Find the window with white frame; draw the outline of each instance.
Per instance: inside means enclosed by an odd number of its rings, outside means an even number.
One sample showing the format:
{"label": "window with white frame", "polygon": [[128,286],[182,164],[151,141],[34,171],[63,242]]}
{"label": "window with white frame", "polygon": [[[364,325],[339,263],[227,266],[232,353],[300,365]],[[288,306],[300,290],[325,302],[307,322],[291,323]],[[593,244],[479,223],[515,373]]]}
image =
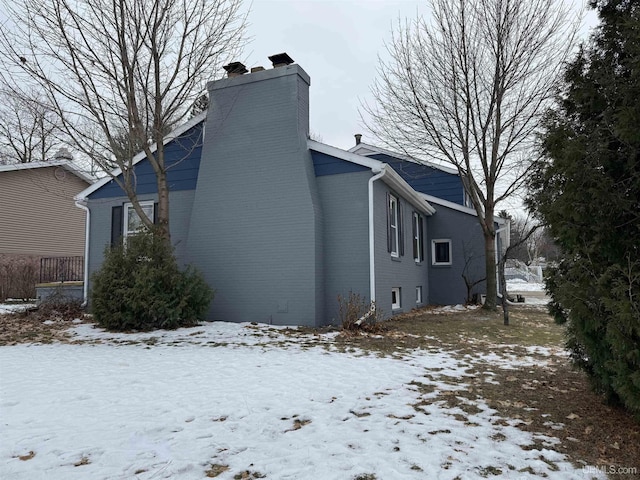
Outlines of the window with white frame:
{"label": "window with white frame", "polygon": [[416,304],[418,304],[418,305],[423,303],[423,297],[422,286],[416,286]]}
{"label": "window with white frame", "polygon": [[423,217],[417,212],[413,212],[412,227],[413,225],[413,256],[416,263],[423,262],[424,258]]}
{"label": "window with white frame", "polygon": [[[124,220],[123,233],[123,237],[126,238],[139,232],[144,229],[144,225],[140,217],[131,203],[125,204]],[[148,218],[153,220],[154,216],[154,202],[140,202],[140,207]]]}
{"label": "window with white frame", "polygon": [[388,210],[388,217],[389,251],[393,257],[398,257],[400,253],[399,245],[400,243],[400,220],[399,203],[398,198],[392,195],[389,195]]}
{"label": "window with white frame", "polygon": [[391,289],[392,305],[392,310],[399,309],[401,308],[401,291],[400,287],[395,287]]}
{"label": "window with white frame", "polygon": [[433,239],[432,242],[432,265],[452,265],[451,244],[451,239]]}

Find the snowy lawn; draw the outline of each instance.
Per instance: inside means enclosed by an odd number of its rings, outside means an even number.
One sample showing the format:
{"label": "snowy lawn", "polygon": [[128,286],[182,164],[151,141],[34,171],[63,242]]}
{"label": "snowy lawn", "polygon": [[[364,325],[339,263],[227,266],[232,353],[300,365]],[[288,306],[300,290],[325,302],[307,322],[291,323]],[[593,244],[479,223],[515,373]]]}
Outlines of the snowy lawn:
{"label": "snowy lawn", "polygon": [[24,311],[30,308],[35,307],[35,303],[0,303],[0,315]]}
{"label": "snowy lawn", "polygon": [[523,420],[503,418],[480,398],[473,401],[457,394],[472,391],[473,385],[494,383],[490,372],[477,376],[488,360],[497,368],[515,369],[541,359],[516,359],[507,355],[465,355],[435,347],[383,356],[338,347],[334,334],[297,333],[264,325],[214,323],[195,328],[143,334],[110,334],[86,324],[74,326],[75,343],[27,344],[0,347],[0,479],[200,479],[214,476],[221,479],[416,479],[533,478],[607,478],[594,469],[589,475],[552,449],[557,439],[525,432],[515,426]]}
{"label": "snowy lawn", "polygon": [[525,298],[525,303],[528,305],[547,305],[550,300],[545,291],[545,285],[542,283],[529,282],[519,279],[514,279],[507,281],[507,289],[510,295],[517,293],[522,294]]}

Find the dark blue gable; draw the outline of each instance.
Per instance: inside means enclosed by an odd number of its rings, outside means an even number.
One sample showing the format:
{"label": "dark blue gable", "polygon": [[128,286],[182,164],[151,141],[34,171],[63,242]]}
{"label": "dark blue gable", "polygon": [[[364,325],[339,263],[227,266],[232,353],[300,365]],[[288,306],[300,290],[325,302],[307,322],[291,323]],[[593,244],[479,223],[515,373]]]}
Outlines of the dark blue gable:
{"label": "dark blue gable", "polygon": [[[175,139],[165,145],[165,158],[168,168],[167,172],[169,191],[191,190],[195,189],[198,176],[202,147],[204,122],[200,122]],[[157,193],[156,177],[152,167],[147,159],[143,159],[135,165],[136,192],[140,195]],[[108,198],[126,196],[124,192],[115,181],[112,180],[88,196],[92,199]]]}
{"label": "dark blue gable", "polygon": [[311,150],[312,159],[316,176],[322,176],[340,174],[358,172],[370,170],[369,168],[331,156],[317,151]]}
{"label": "dark blue gable", "polygon": [[457,204],[464,205],[464,189],[460,177],[455,174],[446,172],[430,166],[422,164],[418,164],[400,159],[384,154],[367,155],[367,158],[372,158],[388,164],[415,190],[419,192],[437,197]]}

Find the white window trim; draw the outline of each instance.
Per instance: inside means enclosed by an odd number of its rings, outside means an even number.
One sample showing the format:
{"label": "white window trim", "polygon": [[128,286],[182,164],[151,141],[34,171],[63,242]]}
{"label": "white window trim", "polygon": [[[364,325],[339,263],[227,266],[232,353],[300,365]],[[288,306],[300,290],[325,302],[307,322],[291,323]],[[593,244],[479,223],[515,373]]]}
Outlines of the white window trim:
{"label": "white window trim", "polygon": [[[396,310],[401,308],[401,291],[400,287],[394,287],[391,289],[392,295],[392,310]],[[393,296],[395,292],[396,301],[394,304],[393,300]]]}
{"label": "white window trim", "polygon": [[423,295],[422,286],[416,286],[416,304],[419,305],[423,303]]}
{"label": "white window trim", "polygon": [[[395,258],[399,258],[400,246],[400,240],[399,229],[400,221],[399,217],[400,213],[399,204],[399,199],[393,195],[389,195],[389,203],[388,207],[390,211],[390,227],[392,238],[392,243],[391,256]],[[395,216],[395,225],[392,221]],[[395,239],[395,251],[393,244]]]}
{"label": "white window trim", "polygon": [[[129,202],[129,203],[124,204],[123,221],[123,233],[122,235],[125,239],[134,234],[138,231],[130,231],[128,223],[129,223],[129,210],[133,208],[133,204]],[[155,205],[154,206],[155,201],[143,201],[139,203],[142,208],[149,206],[151,206],[151,212],[153,217]]]}
{"label": "white window trim", "polygon": [[414,260],[417,264],[424,260],[420,258],[420,253],[422,250],[423,242],[424,242],[422,229],[421,231],[420,226],[420,216],[418,212],[413,212],[413,219],[412,217],[413,225],[413,230],[415,231],[414,240],[416,248],[414,252]]}
{"label": "white window trim", "polygon": [[[450,239],[433,239],[431,243],[432,249],[432,265],[437,266],[448,266],[452,265],[452,245]],[[449,251],[449,262],[436,262],[436,243],[448,243]]]}

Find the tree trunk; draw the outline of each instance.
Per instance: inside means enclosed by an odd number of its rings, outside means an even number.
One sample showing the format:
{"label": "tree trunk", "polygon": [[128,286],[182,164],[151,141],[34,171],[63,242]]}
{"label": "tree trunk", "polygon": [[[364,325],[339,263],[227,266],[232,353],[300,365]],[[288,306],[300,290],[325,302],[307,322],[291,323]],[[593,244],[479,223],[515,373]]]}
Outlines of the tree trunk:
{"label": "tree trunk", "polygon": [[162,171],[157,173],[158,202],[157,223],[158,232],[162,238],[169,242],[170,242],[169,208],[169,189],[167,183],[167,179],[166,172]]}
{"label": "tree trunk", "polygon": [[493,227],[490,233],[484,233],[485,247],[486,282],[486,298],[484,308],[495,310],[497,302],[497,283],[496,276],[497,272],[496,265],[495,230]]}
{"label": "tree trunk", "polygon": [[509,305],[508,294],[506,286],[505,269],[506,257],[502,255],[498,266],[499,282],[502,287],[502,299],[501,303],[503,311],[503,315],[504,325],[507,326],[509,325]]}

